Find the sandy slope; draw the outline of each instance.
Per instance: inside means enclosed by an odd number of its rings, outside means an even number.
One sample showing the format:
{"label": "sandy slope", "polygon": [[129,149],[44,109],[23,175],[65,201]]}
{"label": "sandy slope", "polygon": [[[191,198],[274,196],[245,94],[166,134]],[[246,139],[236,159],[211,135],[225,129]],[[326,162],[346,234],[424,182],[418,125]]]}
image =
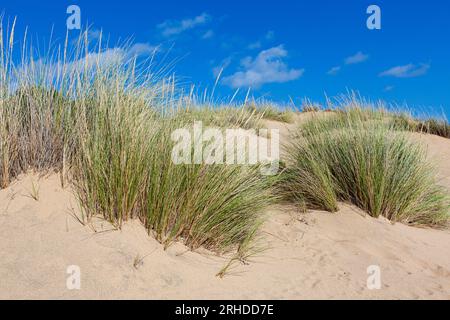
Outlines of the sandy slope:
{"label": "sandy slope", "polygon": [[[43,178],[27,175],[0,193],[0,298],[54,298],[58,299],[73,298],[176,298],[220,299],[225,298],[269,299],[338,298],[419,298],[450,299],[450,231],[444,230],[420,229],[369,217],[356,208],[343,204],[341,211],[335,214],[314,211],[303,215],[290,206],[275,206],[267,212],[269,218],[262,234],[261,244],[267,248],[248,265],[236,265],[224,279],[214,276],[227,261],[204,252],[190,252],[181,244],[174,245],[166,251],[148,235],[138,222],[127,223],[121,231],[115,231],[107,222],[97,221],[91,226],[83,226],[71,215],[78,212],[77,203],[69,191],[61,189],[57,175]],[[432,136],[417,136],[428,144],[430,156],[439,164],[439,173],[443,184],[450,188],[450,140]],[[382,289],[370,291],[366,285],[368,265],[379,265],[381,272]],[[81,290],[66,289],[67,269],[68,265],[78,265],[81,269]],[[39,201],[30,198],[33,183],[39,185]],[[144,257],[141,264],[134,266],[137,257]]]}

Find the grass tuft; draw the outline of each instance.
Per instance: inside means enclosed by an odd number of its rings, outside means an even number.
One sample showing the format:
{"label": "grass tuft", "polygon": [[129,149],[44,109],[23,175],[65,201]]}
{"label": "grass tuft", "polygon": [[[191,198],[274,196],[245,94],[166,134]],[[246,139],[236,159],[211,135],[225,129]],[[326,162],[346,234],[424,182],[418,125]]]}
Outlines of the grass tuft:
{"label": "grass tuft", "polygon": [[288,123],[294,123],[294,111],[287,109],[283,109],[279,106],[273,105],[275,104],[264,102],[266,103],[250,103],[245,107],[250,114],[258,115],[261,119],[271,120]]}
{"label": "grass tuft", "polygon": [[422,146],[411,141],[408,134],[388,120],[384,110],[366,109],[362,107],[347,109],[333,113],[318,114],[302,125],[298,137],[286,148],[289,156],[283,188],[287,196],[301,204],[306,204],[311,207],[334,211],[338,209],[337,201],[349,201],[375,217],[383,216],[391,220],[420,225],[439,225],[445,223],[449,217],[450,200],[446,190],[438,185],[434,169],[426,160],[426,153]]}

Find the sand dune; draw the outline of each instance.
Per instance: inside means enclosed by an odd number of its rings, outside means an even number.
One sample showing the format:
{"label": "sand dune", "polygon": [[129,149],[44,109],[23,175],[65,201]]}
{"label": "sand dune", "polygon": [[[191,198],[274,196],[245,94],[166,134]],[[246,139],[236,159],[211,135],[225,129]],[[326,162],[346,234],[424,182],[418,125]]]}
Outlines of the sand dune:
{"label": "sand dune", "polygon": [[[83,226],[74,216],[80,215],[76,201],[69,189],[62,189],[57,175],[41,177],[31,174],[22,176],[8,188],[0,191],[0,298],[39,299],[133,298],[156,299],[161,298],[184,299],[274,299],[353,298],[360,299],[377,298],[450,299],[450,230],[421,229],[391,223],[384,219],[371,218],[353,206],[342,204],[339,213],[313,211],[303,214],[290,205],[276,205],[266,212],[268,220],[264,226],[260,243],[265,250],[254,257],[248,265],[236,264],[222,280],[214,275],[228,262],[227,257],[217,257],[205,251],[192,252],[179,243],[164,251],[161,245],[147,234],[138,221],[127,222],[121,231],[99,219]],[[416,134],[415,138],[427,142],[430,158],[438,164],[441,183],[450,189],[450,140],[434,136]],[[66,286],[67,268],[71,265],[78,265],[81,271],[81,290],[68,290]],[[368,290],[366,283],[370,264],[380,266],[382,289]],[[288,128],[282,127],[281,138],[288,136]],[[280,127],[278,123],[270,122],[267,127]]]}
{"label": "sand dune", "polygon": [[[107,222],[95,221],[95,227],[83,226],[70,215],[76,207],[76,202],[69,193],[58,187],[58,177],[52,176],[39,181],[41,198],[38,202],[26,196],[31,176],[26,176],[7,190],[1,191],[0,246],[2,257],[0,268],[1,285],[0,298],[99,298],[103,299],[116,298],[213,298],[281,299],[323,298],[450,298],[450,258],[444,253],[450,250],[450,233],[446,231],[412,228],[399,224],[393,225],[383,219],[372,219],[355,208],[343,204],[340,213],[313,212],[302,215],[290,206],[276,206],[267,213],[270,217],[264,228],[261,244],[267,248],[248,265],[236,265],[223,280],[214,276],[226,262],[225,258],[214,257],[206,252],[190,252],[180,243],[164,251],[159,243],[149,237],[138,221],[127,223],[121,231],[115,231]],[[367,275],[366,270],[369,265],[380,265],[383,289],[369,291],[366,286]],[[81,269],[81,290],[66,290],[66,267],[77,264]],[[134,266],[136,258],[143,258],[142,265]],[[14,195],[14,200],[8,201]]]}
{"label": "sand dune", "polygon": [[[249,264],[235,264],[223,279],[216,277],[217,272],[228,262],[228,257],[217,257],[206,251],[192,252],[181,244],[175,244],[165,251],[159,243],[149,236],[138,221],[130,221],[119,231],[103,220],[96,220],[85,226],[74,217],[81,217],[77,202],[69,189],[62,189],[58,175],[43,177],[30,174],[22,176],[8,188],[0,191],[0,298],[39,299],[133,298],[156,299],[312,299],[316,298],[349,299],[393,299],[402,298],[425,299],[450,299],[450,231],[409,227],[401,224],[393,224],[382,218],[376,220],[351,205],[341,204],[341,210],[336,214],[314,211],[304,214],[288,204],[275,206],[266,212],[268,218],[259,243],[264,250],[253,258]],[[450,140],[430,135],[413,134],[414,138],[427,144],[429,157],[438,165],[440,183],[450,189]],[[67,290],[67,268],[71,265],[78,265],[81,271],[81,290]],[[367,289],[367,268],[372,265],[379,266],[381,273],[381,289]],[[267,120],[266,127],[280,129],[281,140],[286,140],[294,126]]]}

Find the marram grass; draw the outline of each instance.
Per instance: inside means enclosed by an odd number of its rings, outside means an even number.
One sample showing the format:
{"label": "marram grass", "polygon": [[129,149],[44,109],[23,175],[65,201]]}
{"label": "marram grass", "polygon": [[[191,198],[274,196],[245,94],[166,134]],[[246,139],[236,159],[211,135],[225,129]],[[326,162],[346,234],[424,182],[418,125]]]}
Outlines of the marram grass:
{"label": "marram grass", "polygon": [[303,205],[333,211],[338,210],[338,201],[346,201],[354,204],[375,217],[383,216],[393,221],[419,225],[441,225],[449,219],[450,199],[446,190],[438,185],[434,168],[426,159],[424,147],[415,143],[407,133],[391,123],[386,117],[383,111],[356,109],[348,109],[340,112],[317,115],[302,125],[296,139],[287,146],[288,166],[282,187],[288,197]]}
{"label": "marram grass", "polygon": [[[174,164],[171,157],[173,144],[171,137],[172,131],[190,123],[176,118],[163,118],[153,119],[149,116],[137,120],[132,117],[128,106],[122,112],[117,106],[111,109],[116,110],[113,117],[104,117],[102,127],[109,129],[86,133],[86,140],[80,156],[75,184],[88,217],[99,214],[119,226],[125,221],[132,218],[140,219],[150,234],[166,246],[180,239],[193,250],[202,246],[219,253],[224,253],[237,248],[255,234],[261,223],[263,209],[273,201],[271,178],[260,175],[259,166],[188,164]],[[118,122],[123,124],[118,127],[113,125]]]}
{"label": "marram grass", "polygon": [[[175,129],[192,125],[193,120],[203,120],[205,125],[248,128],[258,127],[260,118],[292,122],[293,112],[276,110],[271,106],[245,106],[241,108],[224,108],[200,107],[191,103],[191,97],[177,97],[174,82],[159,79],[132,57],[125,57],[126,48],[115,48],[116,60],[101,59],[112,54],[99,43],[94,54],[88,50],[87,33],[82,36],[73,51],[66,47],[39,59],[32,56],[33,49],[24,44],[22,59],[14,62],[14,31],[5,32],[0,22],[0,187],[5,188],[20,174],[32,169],[41,172],[54,171],[60,173],[62,183],[71,184],[87,219],[100,215],[118,227],[130,219],[139,219],[150,234],[167,247],[175,241],[182,241],[192,249],[205,247],[217,253],[235,251],[234,260],[244,260],[255,249],[254,240],[264,219],[263,210],[275,200],[273,187],[278,177],[262,176],[258,165],[240,165],[174,164],[171,158],[172,143],[171,134]],[[393,121],[383,112],[352,109],[347,112],[330,113],[324,118],[314,117],[303,125],[299,135],[288,148],[289,160],[281,186],[288,197],[306,206],[336,211],[339,201],[350,201],[373,215],[413,224],[441,224],[448,218],[449,200],[443,189],[436,184],[433,168],[426,162],[424,150],[409,140],[403,131],[411,128],[402,121]],[[429,122],[429,129],[447,134],[443,125]]]}
{"label": "marram grass", "polygon": [[204,247],[218,253],[235,251],[239,257],[246,257],[263,219],[264,208],[273,202],[272,178],[261,175],[259,166],[205,165],[201,164],[175,165],[171,158],[172,145],[171,134],[174,130],[192,124],[193,120],[204,120],[207,125],[216,114],[227,120],[221,125],[233,127],[253,126],[256,117],[242,108],[229,111],[205,110],[193,115],[194,106],[184,97],[177,97],[173,82],[156,79],[147,66],[140,65],[134,57],[125,57],[126,48],[115,48],[116,59],[108,59],[112,52],[98,43],[94,53],[86,49],[93,47],[87,41],[87,32],[79,39],[77,47],[72,50],[66,48],[56,50],[47,57],[33,57],[33,49],[24,44],[20,51],[26,53],[19,62],[14,60],[15,53],[13,31],[7,32],[0,26],[0,187],[5,188],[20,174],[31,169],[42,172],[54,171],[60,173],[62,182],[71,184],[86,218],[101,216],[119,228],[128,219],[139,219],[151,235],[167,246],[176,241],[181,241],[193,249]]}

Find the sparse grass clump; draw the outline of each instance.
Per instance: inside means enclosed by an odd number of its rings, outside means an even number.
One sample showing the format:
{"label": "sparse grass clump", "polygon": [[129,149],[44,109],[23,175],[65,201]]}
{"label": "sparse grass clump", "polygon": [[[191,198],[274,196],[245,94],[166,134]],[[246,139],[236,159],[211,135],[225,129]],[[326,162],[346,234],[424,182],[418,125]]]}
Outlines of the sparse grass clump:
{"label": "sparse grass clump", "polygon": [[334,110],[333,111],[334,116],[330,118],[331,122],[339,121],[343,122],[360,121],[378,121],[379,123],[383,122],[386,126],[396,130],[431,134],[446,138],[450,138],[450,125],[445,117],[429,118],[419,118],[413,117],[409,111],[395,109],[391,110],[387,108],[385,104],[381,102],[375,105],[373,105],[363,100],[359,101],[354,95],[349,98],[344,98],[341,107]]}
{"label": "sparse grass clump", "polygon": [[303,99],[301,108],[302,112],[318,112],[322,110],[322,107],[317,103],[315,103],[308,99]]}
{"label": "sparse grass clump", "polygon": [[250,103],[245,107],[250,114],[256,115],[263,119],[272,120],[281,122],[290,123],[294,122],[294,111],[287,109],[282,109],[281,107],[268,103]]}
{"label": "sparse grass clump", "polygon": [[436,184],[435,171],[425,158],[425,151],[421,146],[411,141],[407,134],[387,121],[383,111],[377,110],[353,109],[326,115],[317,115],[302,126],[298,137],[287,149],[289,156],[284,188],[288,196],[307,206],[333,211],[337,210],[339,201],[349,201],[375,217],[383,216],[391,220],[412,224],[437,225],[444,223],[449,218],[450,201],[446,191]]}
{"label": "sparse grass clump", "polygon": [[419,122],[415,125],[416,131],[421,132],[427,133],[439,136],[450,139],[450,125],[446,120],[442,119],[426,119],[428,120],[417,121]]}
{"label": "sparse grass clump", "polygon": [[175,111],[175,117],[187,121],[202,121],[205,126],[231,127],[229,128],[237,127],[245,129],[253,129],[261,127],[261,123],[262,115],[257,113],[253,113],[245,107],[239,106],[227,106],[219,105],[215,106],[213,105],[206,104],[202,105],[193,105],[185,106]]}

